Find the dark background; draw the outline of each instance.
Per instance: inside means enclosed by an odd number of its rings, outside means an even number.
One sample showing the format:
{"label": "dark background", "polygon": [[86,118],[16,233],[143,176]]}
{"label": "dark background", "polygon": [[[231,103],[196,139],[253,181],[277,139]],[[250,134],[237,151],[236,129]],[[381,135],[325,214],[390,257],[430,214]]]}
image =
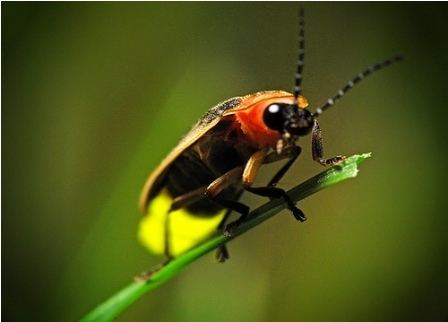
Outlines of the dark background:
{"label": "dark background", "polygon": [[[203,112],[221,100],[265,89],[291,89],[297,51],[297,3],[2,3],[2,8],[2,313],[4,321],[73,321],[130,281],[135,274],[162,260],[147,253],[136,241],[138,220],[137,197],[147,175]],[[362,165],[360,177],[311,197],[300,204],[310,220],[301,225],[286,212],[230,243],[231,261],[224,265],[215,264],[211,255],[202,258],[169,283],[140,300],[117,320],[129,321],[441,321],[448,317],[447,226],[446,162],[447,154],[447,12],[445,4],[393,3],[383,4],[306,3],[306,56],[304,94],[315,109],[361,69],[398,52],[405,54],[406,60],[365,80],[320,119],[327,155],[373,152],[373,158]],[[301,143],[305,153],[281,185],[290,187],[323,169],[311,160],[309,136]],[[259,198],[245,199],[253,206],[264,201]],[[270,168],[261,177],[268,178]]]}

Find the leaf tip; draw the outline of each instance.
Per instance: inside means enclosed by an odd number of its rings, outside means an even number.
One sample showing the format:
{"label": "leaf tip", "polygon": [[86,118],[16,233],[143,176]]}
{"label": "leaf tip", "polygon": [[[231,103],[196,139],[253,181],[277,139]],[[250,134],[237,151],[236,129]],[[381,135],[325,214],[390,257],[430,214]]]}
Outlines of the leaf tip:
{"label": "leaf tip", "polygon": [[373,153],[369,152],[368,153],[358,154],[353,155],[347,158],[344,162],[344,164],[349,165],[347,164],[354,163],[357,165],[358,165],[365,160],[371,157]]}

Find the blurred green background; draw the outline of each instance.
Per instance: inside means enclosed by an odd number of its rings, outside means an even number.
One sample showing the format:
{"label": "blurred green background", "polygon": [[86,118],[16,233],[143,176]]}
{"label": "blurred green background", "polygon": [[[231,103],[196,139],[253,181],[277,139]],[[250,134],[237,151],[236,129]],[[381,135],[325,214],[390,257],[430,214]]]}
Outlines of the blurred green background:
{"label": "blurred green background", "polygon": [[[136,231],[140,215],[137,208],[138,194],[148,174],[203,112],[221,100],[265,89],[291,89],[297,51],[297,3],[2,3],[2,204],[2,321],[74,321],[130,281],[134,275],[162,260],[147,253],[137,242]],[[212,255],[202,258],[166,285],[146,296],[119,317],[119,321],[441,321],[448,317],[448,222],[446,189],[447,127],[448,108],[446,91],[448,11],[444,4],[368,4],[306,3],[306,56],[304,93],[315,109],[364,67],[401,51],[407,60],[368,78],[321,118],[327,156],[372,151],[374,157],[362,165],[360,177],[311,197],[300,204],[309,219],[302,225],[286,212],[230,243],[231,260],[223,266],[214,262]],[[323,169],[311,160],[309,136],[301,144],[305,152],[282,184],[288,188]],[[253,206],[263,202],[262,198],[245,198]],[[266,181],[273,169],[269,167],[261,177]]]}

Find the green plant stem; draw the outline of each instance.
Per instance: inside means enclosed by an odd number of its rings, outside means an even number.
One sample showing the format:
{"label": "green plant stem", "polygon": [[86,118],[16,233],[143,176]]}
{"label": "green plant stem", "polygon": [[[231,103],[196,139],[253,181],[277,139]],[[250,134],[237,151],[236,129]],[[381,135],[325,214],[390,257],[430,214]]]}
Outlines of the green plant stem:
{"label": "green plant stem", "polygon": [[[177,274],[189,264],[205,254],[210,252],[227,242],[235,238],[285,209],[286,205],[283,200],[278,199],[270,201],[249,213],[249,219],[233,230],[231,236],[225,236],[222,234],[216,234],[206,241],[185,253],[177,257],[170,262],[153,273],[147,281],[143,282],[134,282],[123,289],[98,306],[80,321],[87,322],[111,321],[129,306],[141,297],[146,293],[156,288]],[[332,167],[300,184],[287,192],[290,198],[296,202],[323,189],[345,180],[356,176],[358,172],[358,164],[370,157],[370,153],[359,155],[354,155],[348,158],[340,165]]]}

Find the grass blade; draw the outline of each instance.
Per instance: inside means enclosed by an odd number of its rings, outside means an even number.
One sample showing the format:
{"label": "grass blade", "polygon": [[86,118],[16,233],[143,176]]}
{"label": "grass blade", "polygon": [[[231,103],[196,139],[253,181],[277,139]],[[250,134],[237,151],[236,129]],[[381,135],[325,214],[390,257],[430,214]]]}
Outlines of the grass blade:
{"label": "grass blade", "polygon": [[[286,204],[281,199],[270,201],[252,211],[249,216],[250,219],[245,222],[232,231],[232,236],[225,236],[221,234],[217,234],[213,236],[208,240],[176,258],[156,272],[145,282],[134,282],[127,286],[98,306],[81,320],[84,322],[95,322],[110,321],[117,316],[146,293],[156,288],[173,277],[198,258],[212,251],[228,241],[237,237],[273,216],[286,208]],[[347,179],[356,177],[358,170],[358,165],[363,161],[371,156],[370,152],[365,154],[355,155],[348,158],[340,165],[330,168],[300,184],[288,191],[288,194],[293,201],[299,201],[321,190],[343,181]]]}

